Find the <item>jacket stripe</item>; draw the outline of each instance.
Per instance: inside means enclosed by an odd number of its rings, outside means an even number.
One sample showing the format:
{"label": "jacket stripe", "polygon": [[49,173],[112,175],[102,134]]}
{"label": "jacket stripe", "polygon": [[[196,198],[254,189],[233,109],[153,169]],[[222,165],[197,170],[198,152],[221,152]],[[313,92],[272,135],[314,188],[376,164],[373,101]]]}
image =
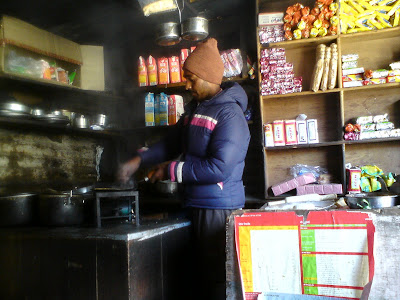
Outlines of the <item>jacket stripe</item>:
{"label": "jacket stripe", "polygon": [[171,162],[169,166],[170,179],[173,183],[175,180],[175,166],[177,162],[176,161],[172,161],[174,162]]}
{"label": "jacket stripe", "polygon": [[215,127],[218,121],[208,116],[201,115],[197,114],[195,114],[191,122],[191,125],[200,126],[200,127],[204,127],[212,131]]}
{"label": "jacket stripe", "polygon": [[177,168],[177,182],[180,183],[182,182],[182,171],[184,163],[185,162],[179,162]]}

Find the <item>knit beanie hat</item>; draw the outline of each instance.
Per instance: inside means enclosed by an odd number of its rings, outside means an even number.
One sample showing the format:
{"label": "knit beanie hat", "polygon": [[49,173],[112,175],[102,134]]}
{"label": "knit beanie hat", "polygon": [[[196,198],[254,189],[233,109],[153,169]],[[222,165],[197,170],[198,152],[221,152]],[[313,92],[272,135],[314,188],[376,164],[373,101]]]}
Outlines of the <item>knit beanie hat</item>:
{"label": "knit beanie hat", "polygon": [[194,51],[189,55],[185,61],[183,68],[191,72],[196,75],[200,78],[211,83],[220,85],[222,81],[224,70],[224,65],[220,56],[219,51],[217,46],[217,42],[214,38],[210,38],[204,42],[198,44]]}

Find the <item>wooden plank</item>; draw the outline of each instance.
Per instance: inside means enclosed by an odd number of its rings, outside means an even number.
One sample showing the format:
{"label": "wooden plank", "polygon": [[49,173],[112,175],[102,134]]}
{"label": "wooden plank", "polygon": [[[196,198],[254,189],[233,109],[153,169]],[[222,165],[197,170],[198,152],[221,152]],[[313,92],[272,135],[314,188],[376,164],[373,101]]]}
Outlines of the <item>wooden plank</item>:
{"label": "wooden plank", "polygon": [[327,94],[315,94],[302,97],[290,98],[270,99],[264,102],[268,105],[268,109],[264,109],[262,112],[264,123],[269,123],[275,120],[295,119],[298,115],[302,113],[306,114],[308,119],[318,119],[318,129],[320,142],[336,141],[342,139],[337,133],[337,128],[341,127],[339,111],[339,94],[335,93],[329,93]]}
{"label": "wooden plank", "polygon": [[[314,166],[319,166],[327,168],[328,172],[333,175],[339,181],[342,177],[341,173],[342,167],[339,162],[341,161],[342,154],[341,153],[341,145],[337,146],[317,148],[288,149],[284,151],[266,151],[266,159],[268,182],[268,189],[273,185],[281,182],[292,177],[289,172],[291,166],[298,164],[302,164]],[[269,192],[270,197],[274,195]]]}
{"label": "wooden plank", "polygon": [[400,103],[399,88],[395,87],[390,88],[386,88],[366,89],[362,90],[344,91],[344,104],[343,108],[344,112],[344,122],[346,123],[351,121],[351,120],[361,116],[380,115],[388,113],[389,119],[397,127],[399,126],[400,118]]}
{"label": "wooden plank", "polygon": [[400,141],[390,141],[386,142],[379,143],[357,144],[345,144],[345,162],[350,163],[354,166],[372,165],[376,165],[384,171],[385,173],[392,172],[399,174],[400,172],[400,158],[399,151]]}

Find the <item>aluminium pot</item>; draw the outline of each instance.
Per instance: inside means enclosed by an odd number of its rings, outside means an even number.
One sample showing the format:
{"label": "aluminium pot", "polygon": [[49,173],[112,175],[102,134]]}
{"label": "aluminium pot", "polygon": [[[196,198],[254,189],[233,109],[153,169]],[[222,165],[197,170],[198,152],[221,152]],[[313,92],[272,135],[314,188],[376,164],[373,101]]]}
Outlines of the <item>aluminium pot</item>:
{"label": "aluminium pot", "polygon": [[209,33],[208,28],[208,20],[204,18],[200,17],[192,17],[194,18],[189,18],[185,20],[182,24],[182,38],[186,40],[193,41],[198,41],[204,39],[208,36]]}
{"label": "aluminium pot", "polygon": [[28,225],[33,223],[35,214],[35,209],[37,198],[36,194],[25,193],[16,194],[6,195],[0,196],[0,226],[15,226]]}
{"label": "aluminium pot", "polygon": [[179,25],[178,23],[172,22],[166,22],[168,23],[164,23],[160,24],[157,28],[156,35],[156,42],[158,45],[165,46],[169,46],[174,45],[180,42],[181,38],[180,39]]}
{"label": "aluminium pot", "polygon": [[84,197],[81,195],[76,195],[64,193],[58,194],[43,194],[39,195],[39,220],[42,225],[53,226],[64,226],[81,225],[84,221]]}
{"label": "aluminium pot", "polygon": [[349,194],[344,197],[349,207],[353,209],[371,209],[386,208],[395,206],[400,204],[400,199],[397,194],[384,193],[380,192],[374,192],[370,193]]}

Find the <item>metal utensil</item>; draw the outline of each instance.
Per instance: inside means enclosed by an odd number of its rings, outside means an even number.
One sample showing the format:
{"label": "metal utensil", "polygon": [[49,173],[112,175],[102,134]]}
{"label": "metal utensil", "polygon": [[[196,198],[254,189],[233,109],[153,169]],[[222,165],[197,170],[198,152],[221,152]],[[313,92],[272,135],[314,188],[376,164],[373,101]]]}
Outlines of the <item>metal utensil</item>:
{"label": "metal utensil", "polygon": [[26,114],[31,114],[31,108],[27,106],[17,102],[6,102],[4,103],[0,103],[0,110],[4,110],[8,111],[21,113]]}
{"label": "metal utensil", "polygon": [[349,207],[355,209],[366,209],[385,208],[392,207],[400,204],[400,199],[397,194],[379,193],[361,193],[359,194],[349,194],[345,196],[345,200]]}
{"label": "metal utensil", "polygon": [[160,24],[157,28],[156,35],[156,43],[159,45],[163,46],[167,46],[174,45],[180,42],[181,38],[180,37],[179,27],[178,23],[172,22],[166,22],[168,23],[164,23]]}
{"label": "metal utensil", "polygon": [[89,127],[89,121],[85,115],[77,115],[79,116],[75,116],[75,118],[73,120],[73,125],[74,127],[84,129]]}
{"label": "metal utensil", "polygon": [[105,127],[107,125],[108,119],[107,115],[103,114],[98,114],[94,116],[92,120],[92,125],[95,125]]}
{"label": "metal utensil", "polygon": [[30,224],[34,221],[35,209],[37,198],[37,194],[23,193],[18,194],[13,194],[0,196],[0,226],[15,226],[26,225]]}
{"label": "metal utensil", "polygon": [[208,28],[208,20],[204,18],[200,17],[192,17],[194,18],[189,18],[185,20],[182,24],[182,38],[186,40],[192,41],[196,41],[204,39],[208,36],[209,33]]}

